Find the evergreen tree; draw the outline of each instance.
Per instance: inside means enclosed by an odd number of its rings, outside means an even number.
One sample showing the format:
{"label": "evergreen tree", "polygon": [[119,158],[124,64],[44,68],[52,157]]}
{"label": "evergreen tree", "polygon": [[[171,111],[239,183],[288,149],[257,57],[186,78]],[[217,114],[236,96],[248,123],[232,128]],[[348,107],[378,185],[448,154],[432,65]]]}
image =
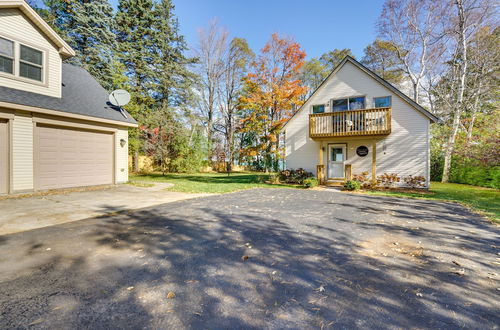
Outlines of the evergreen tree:
{"label": "evergreen tree", "polygon": [[35,7],[35,9],[54,30],[65,39],[68,43],[76,52],[76,56],[67,60],[81,66],[88,71],[108,90],[112,88],[112,73],[113,51],[115,47],[115,36],[113,32],[114,26],[113,12],[112,8],[107,0],[78,0],[74,1],[60,0],[43,0],[43,7]]}

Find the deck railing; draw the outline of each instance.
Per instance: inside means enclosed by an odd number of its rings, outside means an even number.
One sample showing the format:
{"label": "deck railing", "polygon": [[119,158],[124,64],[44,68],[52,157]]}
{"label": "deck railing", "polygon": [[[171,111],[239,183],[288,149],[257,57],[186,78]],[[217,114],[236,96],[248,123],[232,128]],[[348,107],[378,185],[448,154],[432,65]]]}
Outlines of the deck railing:
{"label": "deck railing", "polygon": [[374,109],[367,109],[346,111],[334,112],[328,112],[309,115],[309,133],[311,138],[316,138],[344,136],[384,135],[391,134],[391,108],[376,108]]}

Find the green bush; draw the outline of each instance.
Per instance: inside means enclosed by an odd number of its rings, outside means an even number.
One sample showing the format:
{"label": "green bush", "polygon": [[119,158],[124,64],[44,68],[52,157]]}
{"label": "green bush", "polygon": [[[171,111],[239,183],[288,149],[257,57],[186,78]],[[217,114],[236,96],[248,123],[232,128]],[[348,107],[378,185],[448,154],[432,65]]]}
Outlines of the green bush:
{"label": "green bush", "polygon": [[353,191],[358,190],[361,188],[361,184],[359,181],[353,180],[348,180],[344,185],[344,189],[346,190]]}
{"label": "green bush", "polygon": [[318,184],[318,180],[316,178],[312,177],[310,178],[308,178],[303,181],[303,185],[308,188],[312,188],[317,186]]}
{"label": "green bush", "polygon": [[467,184],[486,187],[500,189],[500,166],[488,167],[477,165],[476,166],[461,164],[453,164],[456,166],[452,166],[450,173],[450,182]]}

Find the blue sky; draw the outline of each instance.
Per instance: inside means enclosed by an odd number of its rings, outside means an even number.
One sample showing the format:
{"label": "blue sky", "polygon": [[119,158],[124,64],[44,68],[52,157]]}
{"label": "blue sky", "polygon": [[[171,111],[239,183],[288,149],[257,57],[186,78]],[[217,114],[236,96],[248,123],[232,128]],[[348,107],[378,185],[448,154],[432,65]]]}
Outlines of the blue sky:
{"label": "blue sky", "polygon": [[[242,37],[247,39],[252,49],[257,50],[262,48],[273,32],[291,36],[302,45],[309,58],[319,56],[325,52],[337,48],[351,48],[356,57],[362,57],[364,47],[373,41],[376,36],[375,23],[381,11],[383,0],[211,0],[173,0],[176,8],[175,12],[180,22],[182,32],[190,46],[196,44],[198,28],[205,27],[212,18],[217,18],[220,24],[229,30],[232,36]],[[118,0],[109,0],[116,7]]]}

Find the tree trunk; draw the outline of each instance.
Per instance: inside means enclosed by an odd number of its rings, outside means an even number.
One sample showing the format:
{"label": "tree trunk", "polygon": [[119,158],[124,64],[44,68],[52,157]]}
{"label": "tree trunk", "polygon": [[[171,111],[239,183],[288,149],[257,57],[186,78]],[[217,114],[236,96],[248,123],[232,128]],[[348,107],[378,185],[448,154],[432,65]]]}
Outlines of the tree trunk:
{"label": "tree trunk", "polygon": [[134,151],[133,158],[132,156],[133,167],[133,171],[134,173],[138,173],[139,171],[139,155],[138,151]]}
{"label": "tree trunk", "polygon": [[449,177],[452,157],[459,128],[461,115],[463,104],[463,98],[465,89],[468,59],[467,56],[467,43],[465,35],[466,30],[465,21],[465,14],[462,0],[456,0],[455,4],[456,4],[458,11],[458,54],[456,59],[460,67],[459,72],[460,72],[458,89],[456,102],[456,106],[454,109],[454,114],[453,118],[452,131],[449,137],[447,147],[446,145],[445,159],[443,171],[442,182],[445,183],[449,181]]}

